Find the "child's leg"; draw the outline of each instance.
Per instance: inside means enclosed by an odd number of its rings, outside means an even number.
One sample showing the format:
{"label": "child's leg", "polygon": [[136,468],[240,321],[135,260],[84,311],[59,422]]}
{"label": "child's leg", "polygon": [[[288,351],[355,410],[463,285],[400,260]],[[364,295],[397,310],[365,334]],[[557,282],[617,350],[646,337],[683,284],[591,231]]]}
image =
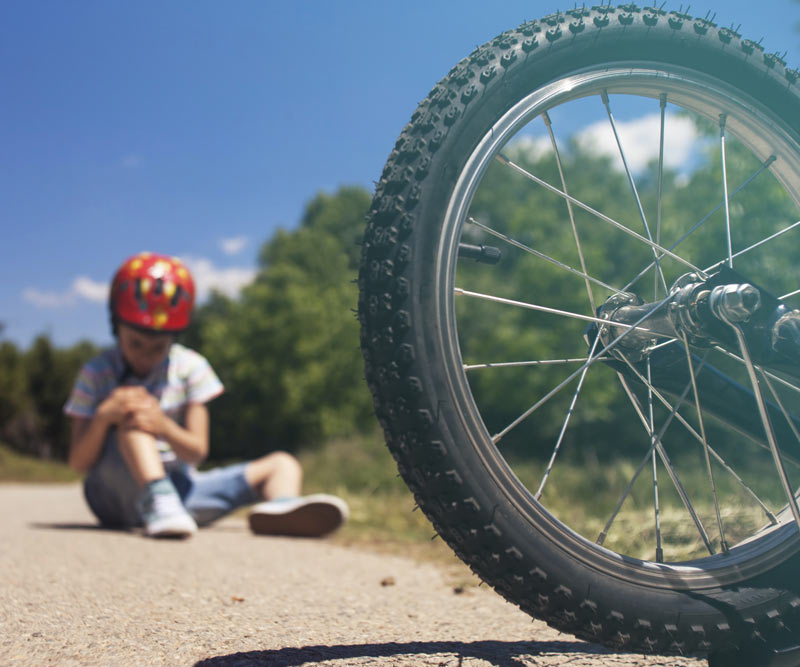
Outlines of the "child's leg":
{"label": "child's leg", "polygon": [[152,536],[190,536],[196,529],[195,522],[185,509],[174,485],[167,475],[158,450],[156,439],[150,434],[139,430],[127,429],[120,429],[118,436],[119,450],[132,476],[142,491],[136,507],[141,514],[146,534]]}
{"label": "child's leg", "polygon": [[300,495],[300,490],[303,484],[303,471],[298,460],[286,452],[273,452],[254,461],[250,461],[244,469],[244,475],[247,482],[258,494],[262,499],[271,500],[275,498],[293,498]]}
{"label": "child's leg", "polygon": [[260,498],[268,500],[277,498],[294,497],[300,495],[303,475],[301,466],[297,459],[289,453],[278,451],[252,461],[245,466],[245,478],[250,486],[257,492]]}
{"label": "child's leg", "polygon": [[276,452],[248,464],[247,470],[251,486],[258,489],[266,502],[259,503],[251,508],[248,517],[249,527],[255,534],[319,537],[329,534],[341,526],[347,519],[349,511],[345,502],[340,498],[326,494],[315,494],[308,496],[300,496],[302,481],[302,470],[300,464],[292,455],[282,452]]}
{"label": "child's leg", "polygon": [[121,453],[133,477],[139,486],[143,487],[148,483],[165,477],[166,473],[160,456],[155,438],[150,434],[142,431],[129,429],[120,429],[118,433],[118,442]]}
{"label": "child's leg", "polygon": [[129,467],[122,456],[117,438],[117,429],[113,429],[105,442],[101,456],[88,473],[84,481],[84,496],[91,510],[104,526],[120,528],[135,526],[141,523],[139,512],[136,507],[136,503],[141,493],[141,488],[132,475]]}
{"label": "child's leg", "polygon": [[206,525],[243,506],[250,505],[264,499],[293,498],[299,496],[302,482],[302,470],[298,461],[290,454],[283,452],[275,452],[250,462],[226,466],[200,472],[195,471],[190,474],[190,490],[184,501],[186,507],[200,525]]}

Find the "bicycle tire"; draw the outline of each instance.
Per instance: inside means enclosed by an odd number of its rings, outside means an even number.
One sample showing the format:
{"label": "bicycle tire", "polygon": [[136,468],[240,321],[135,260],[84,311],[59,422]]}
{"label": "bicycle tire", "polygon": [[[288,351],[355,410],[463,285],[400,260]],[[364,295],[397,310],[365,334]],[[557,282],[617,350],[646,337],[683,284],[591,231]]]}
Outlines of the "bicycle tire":
{"label": "bicycle tire", "polygon": [[[530,96],[552,89],[576,75],[633,69],[700,82],[732,92],[781,136],[783,151],[800,154],[800,97],[796,84],[798,72],[787,67],[781,57],[707,19],[630,4],[568,11],[528,22],[495,38],[458,63],[420,104],[392,150],[377,186],[365,231],[359,280],[359,313],[366,378],[374,397],[375,411],[400,472],[437,531],[463,561],[498,592],[530,614],[579,637],[623,649],[648,652],[695,654],[781,640],[800,634],[800,552],[795,527],[787,526],[775,548],[749,565],[746,554],[730,568],[718,567],[682,581],[680,570],[586,546],[521,487],[495,449],[478,414],[470,408],[469,385],[458,374],[449,341],[455,340],[452,297],[441,284],[455,258],[454,235],[444,227],[464,223],[453,208],[466,208],[474,188],[463,181],[483,177],[479,169],[466,173],[493,128],[500,134],[511,109]],[[800,193],[793,189],[796,165],[791,164],[783,181],[795,201]]]}

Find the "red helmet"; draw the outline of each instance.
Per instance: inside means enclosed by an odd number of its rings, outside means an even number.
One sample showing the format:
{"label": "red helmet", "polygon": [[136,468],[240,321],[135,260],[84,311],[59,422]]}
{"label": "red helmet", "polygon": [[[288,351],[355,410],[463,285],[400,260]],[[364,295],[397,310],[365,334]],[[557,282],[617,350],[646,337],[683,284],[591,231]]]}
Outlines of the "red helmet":
{"label": "red helmet", "polygon": [[122,322],[143,330],[177,333],[188,327],[195,297],[195,288],[191,273],[179,259],[153,253],[144,252],[127,259],[115,273],[110,290],[109,303],[114,331],[116,323]]}

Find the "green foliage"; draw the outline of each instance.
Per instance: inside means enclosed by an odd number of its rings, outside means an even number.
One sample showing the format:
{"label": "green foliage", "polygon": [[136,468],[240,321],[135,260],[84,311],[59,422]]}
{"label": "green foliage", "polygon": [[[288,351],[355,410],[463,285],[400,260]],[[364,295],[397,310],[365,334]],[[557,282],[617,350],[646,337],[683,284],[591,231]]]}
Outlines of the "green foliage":
{"label": "green foliage", "polygon": [[36,337],[29,350],[21,351],[13,343],[6,341],[0,342],[0,439],[19,452],[45,458],[66,459],[69,437],[69,423],[62,410],[78,371],[83,364],[98,352],[98,348],[87,341],[65,349],[55,348],[47,336]]}
{"label": "green foliage", "polygon": [[359,253],[355,240],[360,236],[371,197],[361,188],[343,188],[333,195],[319,194],[309,204],[299,227],[292,231],[280,231],[261,248],[259,275],[236,302],[217,296],[198,311],[193,344],[208,357],[226,385],[227,392],[211,404],[212,428],[212,457],[251,457],[276,448],[292,450],[330,437],[354,433],[372,426],[371,403],[365,386],[358,342],[358,323],[353,312],[357,299],[355,280]]}
{"label": "green foliage", "polygon": [[336,536],[337,541],[349,544],[357,544],[371,547],[380,544],[384,549],[401,548],[404,553],[453,563],[453,554],[441,540],[431,541],[435,530],[421,511],[413,511],[417,505],[412,495],[400,477],[380,434],[372,432],[356,437],[336,439],[326,442],[322,448],[302,451],[299,456],[305,474],[304,491],[309,493],[320,492],[333,493],[345,499],[350,509],[350,520]]}
{"label": "green foliage", "polygon": [[23,361],[23,355],[13,343],[4,340],[0,345],[0,392],[0,425],[7,425],[15,416],[24,412],[28,406],[30,400],[28,388],[28,380]]}
{"label": "green foliage", "polygon": [[[583,279],[532,254],[531,249],[579,270],[583,261],[589,274],[621,290],[640,268],[653,263],[651,249],[575,205],[571,213],[564,199],[498,163],[490,165],[468,212],[473,219],[517,241],[516,247],[471,224],[464,225],[465,241],[499,246],[504,255],[497,266],[459,261],[455,283],[462,289],[591,316],[613,292],[595,283],[588,287]],[[540,459],[549,456],[569,413],[570,417],[560,455],[581,459],[641,452],[642,428],[612,369],[598,364],[586,377],[574,412],[569,405],[578,385],[577,377],[502,439],[502,453]],[[699,267],[709,267],[727,255],[719,148],[711,144],[703,164],[689,174],[664,173],[659,217],[657,164],[637,176],[637,188],[650,229],[655,233],[658,218],[661,244],[670,247],[680,242],[678,252]],[[586,358],[590,349],[584,338],[587,322],[456,295],[458,332],[464,363],[474,364]],[[798,211],[775,178],[733,138],[727,144],[727,175],[731,197],[730,212],[736,252],[796,221]],[[497,434],[536,404],[581,364],[577,363],[476,369],[468,372],[470,386],[491,435]],[[561,154],[570,194],[642,236],[647,234],[625,174],[612,167],[608,159],[588,153],[572,142]],[[750,253],[736,259],[737,270],[782,294],[794,289],[794,244],[772,242],[768,252]],[[553,152],[540,154],[511,146],[506,150],[516,164],[561,189],[561,180]],[[651,302],[664,297],[664,287],[652,268],[626,289]],[[689,270],[684,265],[669,259],[660,261],[667,287]],[[703,224],[683,241],[682,234],[704,218]],[[752,178],[740,193],[735,189]]]}
{"label": "green foliage", "polygon": [[[373,428],[371,401],[362,378],[363,371],[358,342],[358,324],[353,311],[357,301],[355,280],[359,257],[358,239],[363,232],[364,219],[371,196],[362,188],[343,188],[334,194],[318,194],[308,205],[299,226],[293,231],[280,231],[261,249],[257,279],[235,300],[216,293],[196,311],[193,326],[182,341],[207,356],[225,383],[228,391],[210,405],[212,416],[212,458],[249,458],[277,448],[293,450],[331,436],[345,435]],[[70,425],[61,412],[80,366],[99,350],[86,342],[67,349],[56,349],[46,336],[39,336],[25,352],[9,342],[0,342],[0,438],[17,450],[40,457],[66,458]]]}
{"label": "green foliage", "polygon": [[[372,404],[363,380],[356,318],[358,245],[371,195],[353,186],[313,197],[296,228],[277,232],[260,250],[258,276],[235,300],[216,293],[198,309],[183,342],[205,354],[226,384],[227,392],[211,403],[212,459],[249,458],[273,449],[303,450],[329,439],[373,431]],[[574,268],[585,262],[591,274],[616,287],[626,284],[632,266],[645,266],[653,260],[646,246],[573,206],[574,231],[566,202],[496,162],[489,168],[469,210],[472,217]],[[42,336],[26,352],[7,342],[0,342],[0,438],[17,449],[41,456],[64,457],[68,435],[61,410],[79,366],[96,351],[88,344],[57,350]],[[457,296],[458,331],[465,363],[480,363],[586,357],[585,322]],[[462,288],[590,315],[612,292],[538,259],[467,224],[464,241],[502,246],[503,259],[496,267],[460,261],[455,282]],[[663,177],[661,241],[666,247],[678,242],[683,231],[708,214],[706,223],[680,244],[680,252],[701,267],[722,260],[724,221],[721,209],[721,173],[718,150],[709,150],[704,163],[687,175],[667,171]],[[563,455],[582,461],[612,453],[641,451],[641,428],[620,390],[612,369],[602,365],[587,376],[564,439]],[[508,425],[578,366],[574,364],[470,371],[468,379],[488,428],[494,433]],[[585,152],[574,141],[563,150],[563,165],[571,194],[640,234],[645,233],[626,178],[607,158]],[[766,171],[731,199],[731,216],[737,230],[736,245],[739,249],[796,220],[796,211],[775,179]],[[577,384],[577,378],[502,441],[505,454],[541,460],[551,452]],[[794,259],[791,243],[771,244],[769,254],[754,253],[737,260],[738,269],[772,286],[792,287]],[[534,154],[508,148],[516,162],[558,188],[562,184],[553,154]],[[727,165],[731,191],[757,172],[759,165],[733,141],[728,144]],[[657,166],[636,177],[643,207],[651,223],[657,217]],[[651,270],[630,288],[652,300],[657,279]],[[665,278],[670,285],[686,268],[664,261]],[[577,253],[576,235],[580,238],[583,258]]]}

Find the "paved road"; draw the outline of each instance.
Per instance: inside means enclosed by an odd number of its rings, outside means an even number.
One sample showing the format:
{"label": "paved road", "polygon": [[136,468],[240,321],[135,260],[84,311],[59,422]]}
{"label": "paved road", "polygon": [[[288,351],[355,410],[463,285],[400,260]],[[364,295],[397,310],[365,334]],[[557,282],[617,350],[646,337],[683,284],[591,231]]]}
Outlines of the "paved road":
{"label": "paved road", "polygon": [[[524,665],[704,665],[706,661],[616,654],[557,632],[530,618],[484,587],[458,594],[438,566],[346,548],[323,541],[251,536],[242,519],[230,518],[184,542],[147,540],[135,534],[96,529],[76,485],[0,485],[0,665],[196,665],[200,667],[274,665],[410,665],[518,667]],[[390,577],[395,585],[382,585]]]}

